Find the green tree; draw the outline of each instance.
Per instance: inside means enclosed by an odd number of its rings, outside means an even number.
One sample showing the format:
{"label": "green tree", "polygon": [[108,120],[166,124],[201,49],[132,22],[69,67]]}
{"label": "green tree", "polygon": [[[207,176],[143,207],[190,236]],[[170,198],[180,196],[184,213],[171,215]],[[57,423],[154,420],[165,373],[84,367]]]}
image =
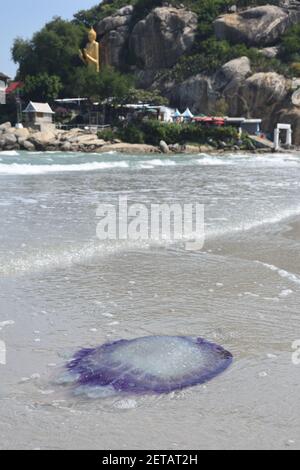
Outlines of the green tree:
{"label": "green tree", "polygon": [[229,106],[224,97],[222,97],[218,99],[215,104],[214,111],[212,114],[216,116],[225,116],[228,114]]}
{"label": "green tree", "polygon": [[28,75],[25,80],[24,86],[22,90],[23,97],[29,100],[36,101],[46,102],[50,101],[54,101],[59,95],[63,87],[61,81],[59,77],[54,75],[51,76],[46,73],[42,73],[35,76]]}
{"label": "green tree", "polygon": [[166,97],[161,96],[158,90],[146,90],[133,88],[129,92],[128,96],[127,97],[128,102],[135,102],[133,103],[139,102],[159,106],[169,105],[169,101]]}
{"label": "green tree", "polygon": [[133,81],[131,77],[127,75],[124,75],[110,67],[103,68],[100,74],[98,73],[91,68],[87,67],[78,68],[73,78],[73,92],[78,96],[89,98],[92,101],[98,101],[102,102],[106,99],[110,99],[112,103],[115,102],[119,102],[125,100],[133,86]]}
{"label": "green tree", "polygon": [[51,76],[55,76],[59,77],[64,86],[65,94],[72,93],[72,84],[74,72],[81,64],[78,54],[78,50],[84,43],[86,35],[86,31],[85,27],[61,19],[57,17],[47,24],[42,30],[35,34],[29,42],[18,37],[15,41],[12,50],[12,56],[14,61],[19,65],[18,76],[19,80],[25,80],[28,75],[33,76],[45,73]]}
{"label": "green tree", "polygon": [[286,62],[300,62],[300,23],[293,26],[283,35],[282,40],[281,51],[280,55],[282,60]]}

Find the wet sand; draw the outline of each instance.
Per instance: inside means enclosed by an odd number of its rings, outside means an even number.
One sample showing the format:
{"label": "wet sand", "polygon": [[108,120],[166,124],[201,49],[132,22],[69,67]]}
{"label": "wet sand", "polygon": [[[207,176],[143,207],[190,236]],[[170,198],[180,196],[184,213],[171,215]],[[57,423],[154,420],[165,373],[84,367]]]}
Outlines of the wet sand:
{"label": "wet sand", "polygon": [[[262,158],[220,161],[221,157],[201,156],[198,166],[186,161],[186,165],[143,160],[134,161],[135,168],[125,166],[123,157],[112,157],[111,168],[72,173],[65,172],[47,173],[45,168],[10,168],[10,174],[1,176],[0,214],[2,218],[1,237],[0,322],[7,322],[0,331],[0,338],[7,344],[7,365],[0,367],[0,447],[4,449],[171,449],[300,449],[299,414],[300,367],[292,363],[292,343],[300,337],[299,303],[300,299],[300,211],[298,206],[300,187],[300,160],[287,158],[258,160]],[[92,347],[107,341],[153,335],[198,335],[220,344],[234,354],[234,363],[226,372],[204,385],[163,396],[122,396],[99,400],[73,396],[68,389],[57,385],[56,380],[67,360],[81,347]],[[207,238],[202,252],[187,252],[182,244],[164,243],[157,245],[142,243],[95,245],[95,211],[99,200],[110,202],[120,193],[128,194],[132,201],[186,201],[198,196],[206,205]],[[62,163],[49,154],[47,165]]]}

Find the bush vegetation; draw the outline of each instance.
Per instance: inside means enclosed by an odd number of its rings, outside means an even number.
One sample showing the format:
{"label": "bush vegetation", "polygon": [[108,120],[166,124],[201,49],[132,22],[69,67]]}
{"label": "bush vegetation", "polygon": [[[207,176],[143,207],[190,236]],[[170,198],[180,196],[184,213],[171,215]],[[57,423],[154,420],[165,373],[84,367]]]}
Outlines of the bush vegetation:
{"label": "bush vegetation", "polygon": [[290,28],[282,37],[281,52],[280,56],[282,61],[295,63],[300,62],[300,24],[296,24]]}
{"label": "bush vegetation", "polygon": [[221,141],[233,146],[238,138],[237,130],[230,127],[207,127],[199,125],[195,123],[180,124],[172,123],[164,123],[154,120],[138,120],[126,126],[117,128],[112,132],[102,131],[98,133],[99,138],[106,140],[120,139],[124,142],[133,143],[143,143],[151,145],[158,145],[162,139],[169,145],[177,143],[182,144],[190,143],[201,144],[205,144],[209,143],[217,145]]}

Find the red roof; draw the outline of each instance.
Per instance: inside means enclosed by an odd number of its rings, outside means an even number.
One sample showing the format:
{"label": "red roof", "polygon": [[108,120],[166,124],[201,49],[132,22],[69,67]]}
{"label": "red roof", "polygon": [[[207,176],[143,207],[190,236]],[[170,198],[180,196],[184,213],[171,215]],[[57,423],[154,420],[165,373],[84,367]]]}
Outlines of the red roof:
{"label": "red roof", "polygon": [[225,120],[223,118],[215,117],[204,116],[202,117],[196,117],[192,119],[196,122],[209,123],[219,125],[223,125],[225,124]]}
{"label": "red roof", "polygon": [[12,82],[6,89],[6,94],[10,94],[14,92],[18,89],[22,87],[23,85],[23,83],[21,82]]}

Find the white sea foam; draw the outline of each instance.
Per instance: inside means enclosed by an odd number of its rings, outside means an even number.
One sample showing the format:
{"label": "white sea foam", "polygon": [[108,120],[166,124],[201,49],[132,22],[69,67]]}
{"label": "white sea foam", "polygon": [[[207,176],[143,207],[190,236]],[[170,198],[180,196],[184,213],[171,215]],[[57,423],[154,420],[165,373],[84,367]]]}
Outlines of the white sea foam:
{"label": "white sea foam", "polygon": [[234,160],[230,159],[225,158],[227,157],[222,157],[204,156],[204,157],[200,159],[196,159],[195,162],[196,163],[199,165],[208,166],[213,166],[228,165],[232,165],[234,164]]}
{"label": "white sea foam", "polygon": [[292,282],[296,284],[300,285],[300,277],[297,275],[293,273],[289,272],[274,265],[269,264],[258,261],[256,261],[260,264],[264,266],[270,270],[277,273],[279,276]]}
{"label": "white sea foam", "polygon": [[[139,158],[131,157],[125,160],[113,161],[102,161],[70,163],[76,157],[87,156],[79,153],[68,154],[69,163],[43,163],[47,161],[47,155],[52,155],[57,152],[29,152],[27,155],[32,158],[34,156],[45,155],[44,161],[40,161],[39,164],[26,162],[26,156],[24,156],[24,163],[10,162],[0,162],[0,175],[38,175],[50,173],[73,172],[82,172],[102,170],[107,170],[116,168],[151,169],[156,167],[193,166],[204,166],[237,165],[243,164],[253,166],[299,166],[300,160],[296,155],[272,155],[256,156],[244,154],[227,154],[223,156],[203,154],[186,159],[185,155],[181,158],[178,156],[173,159],[167,158],[146,159],[143,157]],[[15,151],[0,152],[0,154],[6,156],[18,157],[22,155]],[[102,155],[110,156],[116,154],[115,150]],[[94,155],[99,157],[99,153]]]}
{"label": "white sea foam", "polygon": [[4,327],[8,326],[11,326],[15,324],[16,323],[12,320],[8,320],[6,321],[0,322],[0,332]]}
{"label": "white sea foam", "polygon": [[44,271],[50,269],[66,267],[72,265],[89,263],[93,260],[114,254],[136,248],[141,249],[147,249],[151,246],[148,242],[138,241],[122,241],[124,242],[91,243],[69,249],[62,249],[36,252],[33,254],[29,254],[15,258],[11,257],[6,260],[2,260],[0,267],[0,273],[5,275],[18,274],[24,274],[28,272]]}
{"label": "white sea foam", "polygon": [[6,164],[0,164],[0,175],[38,175],[51,173],[72,172],[86,172],[98,170],[102,170],[118,168],[128,168],[129,166],[128,161],[120,161],[116,162],[96,162],[77,164],[73,164],[65,165],[61,164],[47,165],[17,164],[18,163]]}
{"label": "white sea foam", "polygon": [[17,151],[13,150],[9,151],[2,151],[1,150],[0,155],[5,156],[20,156],[20,155]]}
{"label": "white sea foam", "polygon": [[243,222],[239,225],[234,227],[229,227],[211,231],[212,232],[206,231],[206,237],[211,238],[219,237],[219,236],[232,234],[237,233],[247,232],[266,225],[272,225],[300,214],[300,206],[298,206],[293,209],[286,209],[279,212],[274,216],[257,219],[251,221]]}
{"label": "white sea foam", "polygon": [[176,162],[172,160],[168,159],[152,159],[154,160],[149,160],[145,163],[147,163],[154,166],[175,166],[176,164]]}

